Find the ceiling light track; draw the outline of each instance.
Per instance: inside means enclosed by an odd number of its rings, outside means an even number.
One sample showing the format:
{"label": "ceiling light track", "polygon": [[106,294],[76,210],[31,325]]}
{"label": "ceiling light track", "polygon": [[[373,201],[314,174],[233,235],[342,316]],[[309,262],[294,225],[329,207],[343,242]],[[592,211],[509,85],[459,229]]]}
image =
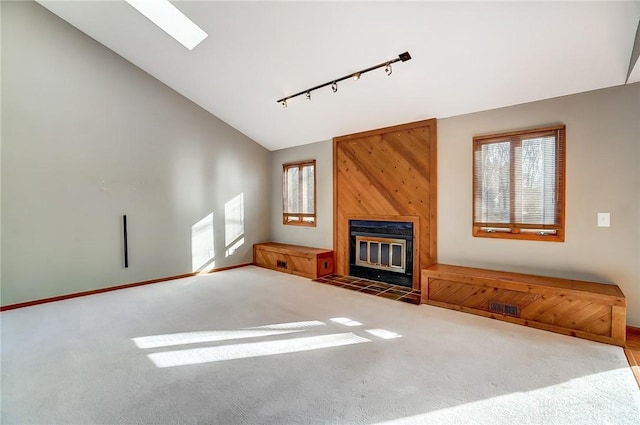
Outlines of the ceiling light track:
{"label": "ceiling light track", "polygon": [[304,90],[277,100],[276,102],[280,104],[285,108],[287,107],[287,101],[298,96],[305,95],[306,100],[311,100],[311,92],[329,86],[330,86],[334,94],[338,91],[338,83],[345,80],[352,78],[355,80],[359,80],[365,73],[384,67],[385,72],[389,77],[392,73],[392,64],[400,61],[405,62],[411,59],[409,52],[404,52],[396,58],[381,63],[359,71],[354,72],[339,78],[331,80],[327,82]]}

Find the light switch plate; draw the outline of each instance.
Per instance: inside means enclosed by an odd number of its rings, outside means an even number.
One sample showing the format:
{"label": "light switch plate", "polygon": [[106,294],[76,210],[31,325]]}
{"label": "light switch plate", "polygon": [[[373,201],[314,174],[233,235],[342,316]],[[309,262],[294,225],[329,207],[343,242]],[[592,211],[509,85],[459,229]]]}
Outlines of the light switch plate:
{"label": "light switch plate", "polygon": [[597,223],[598,227],[610,227],[610,213],[598,213],[597,216]]}

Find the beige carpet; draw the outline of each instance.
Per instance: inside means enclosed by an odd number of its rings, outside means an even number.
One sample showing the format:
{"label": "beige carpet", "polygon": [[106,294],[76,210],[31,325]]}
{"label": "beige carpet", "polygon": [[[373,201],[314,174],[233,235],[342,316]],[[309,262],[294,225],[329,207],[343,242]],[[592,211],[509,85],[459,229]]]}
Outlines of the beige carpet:
{"label": "beige carpet", "polygon": [[2,327],[2,424],[460,424],[640,424],[640,392],[620,348],[564,336],[428,306],[417,306],[363,294],[255,267],[245,268],[4,312],[0,316]]}

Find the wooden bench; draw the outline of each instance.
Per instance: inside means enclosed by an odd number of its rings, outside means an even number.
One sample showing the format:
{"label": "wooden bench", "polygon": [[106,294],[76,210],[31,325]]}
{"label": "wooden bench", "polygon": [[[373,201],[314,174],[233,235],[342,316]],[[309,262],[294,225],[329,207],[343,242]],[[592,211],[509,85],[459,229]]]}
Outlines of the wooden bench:
{"label": "wooden bench", "polygon": [[334,269],[334,256],[332,250],[278,243],[262,243],[253,245],[253,260],[255,265],[279,271],[313,279],[329,274],[333,273]]}
{"label": "wooden bench", "polygon": [[617,285],[604,284],[556,278],[439,264],[435,264],[421,272],[421,302],[428,304],[447,308],[568,335],[621,346],[625,346],[626,332],[626,298]]}

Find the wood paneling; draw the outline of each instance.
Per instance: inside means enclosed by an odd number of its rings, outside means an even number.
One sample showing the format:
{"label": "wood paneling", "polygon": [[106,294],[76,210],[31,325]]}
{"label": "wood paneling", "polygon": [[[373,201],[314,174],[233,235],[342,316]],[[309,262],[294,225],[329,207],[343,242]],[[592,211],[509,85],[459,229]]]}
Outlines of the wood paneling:
{"label": "wood paneling", "polygon": [[419,270],[436,263],[436,214],[437,210],[436,161],[436,119],[407,124],[334,138],[334,246],[337,274],[349,275],[349,220],[360,219],[414,222],[415,247],[413,288],[419,289]]}
{"label": "wood paneling", "polygon": [[333,251],[329,250],[288,244],[272,243],[254,244],[254,264],[258,266],[313,279],[329,274],[333,273],[334,267]]}
{"label": "wood paneling", "polygon": [[[421,292],[422,302],[429,304],[471,313],[582,338],[624,346],[625,342],[626,308],[626,300],[618,285],[612,285],[555,278],[437,264],[422,270]],[[517,306],[519,313],[515,315],[505,315],[490,311],[489,302]]]}
{"label": "wood paneling", "polygon": [[640,386],[640,328],[631,327],[627,327],[626,331],[627,339],[627,344],[625,348],[625,352],[630,366],[639,386]]}

